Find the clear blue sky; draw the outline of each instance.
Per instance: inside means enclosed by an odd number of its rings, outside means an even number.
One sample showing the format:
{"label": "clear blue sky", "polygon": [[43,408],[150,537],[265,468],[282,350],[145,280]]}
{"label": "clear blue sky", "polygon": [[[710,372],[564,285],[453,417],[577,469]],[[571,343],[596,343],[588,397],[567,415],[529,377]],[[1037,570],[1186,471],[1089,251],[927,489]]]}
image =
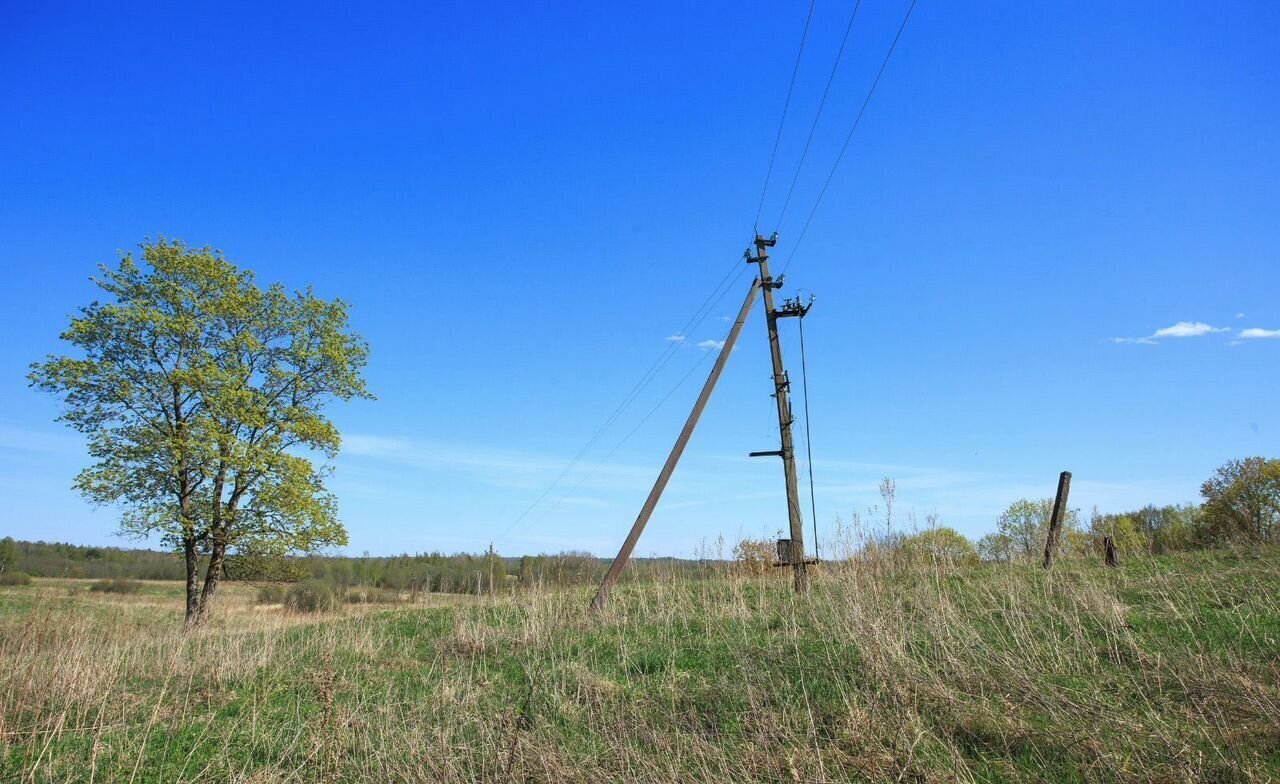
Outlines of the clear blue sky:
{"label": "clear blue sky", "polygon": [[[93,267],[156,233],[217,247],[261,277],[347,299],[374,352],[367,377],[379,400],[334,409],[348,444],[333,478],[354,552],[483,549],[494,538],[503,553],[581,549],[611,554],[629,527],[711,362],[704,361],[632,438],[594,468],[706,352],[695,344],[721,337],[746,285],[745,277],[683,341],[656,380],[542,506],[502,536],[582,446],[746,247],[808,3],[350,4],[6,4],[0,35],[0,326],[0,535],[115,544],[113,511],[91,509],[68,488],[85,459],[79,439],[55,420],[58,404],[26,386],[27,364],[60,348],[56,336],[76,307],[94,298]],[[929,514],[975,537],[1016,497],[1051,495],[1060,469],[1074,471],[1073,506],[1107,510],[1192,499],[1210,470],[1231,457],[1280,453],[1280,332],[1280,311],[1280,9],[1274,3],[970,3],[921,0],[788,274],[788,288],[818,295],[806,325],[820,528],[879,503],[878,480],[896,478],[900,521]],[[702,537],[772,534],[786,523],[778,461],[747,461],[747,451],[777,448],[763,320],[757,310],[638,552],[690,555]],[[761,227],[779,230],[778,261],[785,260],[906,7],[905,0],[864,0],[785,221],[774,225],[852,4],[818,1]],[[786,354],[799,379],[794,324],[786,325]]]}

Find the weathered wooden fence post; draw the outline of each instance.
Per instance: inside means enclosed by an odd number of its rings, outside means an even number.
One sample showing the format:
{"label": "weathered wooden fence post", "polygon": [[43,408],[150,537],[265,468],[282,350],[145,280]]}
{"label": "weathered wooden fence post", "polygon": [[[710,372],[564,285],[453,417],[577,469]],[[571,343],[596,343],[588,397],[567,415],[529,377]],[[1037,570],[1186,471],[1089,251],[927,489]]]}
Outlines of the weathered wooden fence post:
{"label": "weathered wooden fence post", "polygon": [[1059,542],[1062,521],[1065,514],[1072,473],[1065,471],[1060,476],[1057,493],[1049,523],[1049,528],[1045,544],[1043,564],[1045,569],[1051,568],[1055,557]]}
{"label": "weathered wooden fence post", "polygon": [[1104,546],[1105,565],[1113,568],[1118,567],[1118,559],[1112,536],[1104,536],[1103,542]]}

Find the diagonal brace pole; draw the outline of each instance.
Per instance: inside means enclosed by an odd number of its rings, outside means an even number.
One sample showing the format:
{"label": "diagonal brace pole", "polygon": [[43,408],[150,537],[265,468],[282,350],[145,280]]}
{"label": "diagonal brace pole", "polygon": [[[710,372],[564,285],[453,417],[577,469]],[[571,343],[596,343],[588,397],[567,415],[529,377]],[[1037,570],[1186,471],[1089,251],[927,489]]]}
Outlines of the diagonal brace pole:
{"label": "diagonal brace pole", "polygon": [[604,609],[610,594],[638,541],[685,448],[719,378],[760,289],[760,280],[756,279],[752,284],[741,309],[730,331],[711,371],[660,473],[626,539],[612,563],[591,604],[592,609],[598,611]]}

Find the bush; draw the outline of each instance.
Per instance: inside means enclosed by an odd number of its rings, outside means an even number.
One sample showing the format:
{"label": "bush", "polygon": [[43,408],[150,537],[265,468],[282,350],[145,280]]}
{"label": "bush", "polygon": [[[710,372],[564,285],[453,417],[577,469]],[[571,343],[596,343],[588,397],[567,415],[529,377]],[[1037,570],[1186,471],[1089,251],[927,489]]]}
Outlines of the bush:
{"label": "bush", "polygon": [[284,606],[291,611],[308,613],[329,611],[334,608],[336,601],[335,587],[331,584],[321,580],[312,579],[302,583],[296,584],[290,588],[285,596]]}
{"label": "bush", "polygon": [[400,592],[386,589],[361,588],[348,591],[344,597],[344,601],[349,604],[392,604],[401,602]]}
{"label": "bush", "polygon": [[279,584],[268,584],[259,587],[256,600],[258,604],[284,604],[286,597],[286,592],[285,587]]}
{"label": "bush", "polygon": [[138,592],[141,588],[141,584],[134,580],[119,578],[107,579],[97,581],[90,586],[90,590],[94,592],[122,594],[133,594]]}
{"label": "bush", "polygon": [[31,584],[31,576],[25,572],[17,571],[9,571],[0,572],[0,586],[22,586]]}
{"label": "bush", "polygon": [[969,540],[957,531],[948,527],[939,527],[918,532],[902,538],[899,544],[899,550],[909,558],[925,563],[941,562],[958,565],[976,563],[979,559],[977,550]]}
{"label": "bush", "polygon": [[775,540],[765,540],[743,539],[734,546],[733,553],[734,558],[733,569],[736,574],[752,576],[762,576],[775,572],[774,565],[777,559],[777,545]]}

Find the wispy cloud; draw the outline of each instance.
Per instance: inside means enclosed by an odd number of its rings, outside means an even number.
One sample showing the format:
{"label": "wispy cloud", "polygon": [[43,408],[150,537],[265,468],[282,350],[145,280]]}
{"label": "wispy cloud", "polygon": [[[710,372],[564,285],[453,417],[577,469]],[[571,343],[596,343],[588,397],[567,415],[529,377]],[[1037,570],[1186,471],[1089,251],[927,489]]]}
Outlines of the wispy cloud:
{"label": "wispy cloud", "polygon": [[1164,339],[1198,337],[1216,333],[1231,332],[1229,327],[1216,327],[1203,322],[1194,321],[1179,321],[1173,325],[1158,329],[1150,335],[1139,337],[1120,337],[1112,338],[1112,342],[1119,344],[1134,344],[1155,345]]}
{"label": "wispy cloud", "polygon": [[1171,326],[1157,330],[1151,337],[1156,338],[1173,338],[1196,337],[1214,333],[1228,332],[1230,328],[1222,327],[1215,327],[1202,322],[1193,322],[1181,321]]}
{"label": "wispy cloud", "polygon": [[1280,329],[1247,328],[1242,330],[1238,335],[1239,339],[1275,339],[1280,338]]}
{"label": "wispy cloud", "polygon": [[725,341],[721,340],[706,339],[696,344],[698,348],[705,350],[719,350],[725,345]]}
{"label": "wispy cloud", "polygon": [[686,336],[682,334],[672,334],[664,339],[668,342],[682,342],[686,340]]}

